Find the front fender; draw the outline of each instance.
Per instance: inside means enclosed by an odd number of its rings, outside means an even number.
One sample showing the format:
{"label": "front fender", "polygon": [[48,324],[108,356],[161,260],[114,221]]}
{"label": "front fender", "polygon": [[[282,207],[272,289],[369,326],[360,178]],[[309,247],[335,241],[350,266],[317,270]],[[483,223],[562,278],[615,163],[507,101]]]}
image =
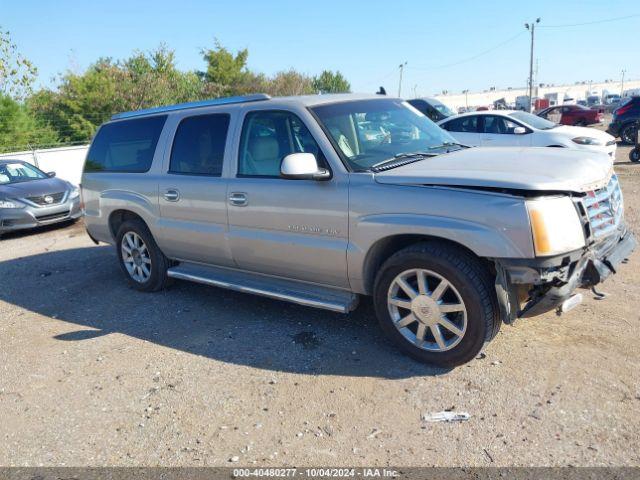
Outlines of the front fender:
{"label": "front fender", "polygon": [[389,233],[385,236],[400,234],[414,234],[437,237],[449,240],[462,245],[481,257],[526,258],[532,256],[533,252],[530,248],[519,246],[501,229],[466,220],[438,216],[411,214],[382,214],[365,217],[357,224],[357,228],[366,235],[367,231]]}
{"label": "front fender", "polygon": [[[513,219],[501,223],[485,224],[468,220],[434,215],[414,214],[379,214],[363,217],[355,224],[355,228],[351,231],[348,256],[351,287],[360,293],[366,293],[368,289],[367,282],[371,272],[366,271],[371,260],[370,255],[377,251],[376,245],[397,236],[412,235],[446,240],[461,245],[479,257],[490,258],[532,258],[534,254],[530,231],[528,224],[515,227]],[[526,227],[527,234],[522,234]]]}

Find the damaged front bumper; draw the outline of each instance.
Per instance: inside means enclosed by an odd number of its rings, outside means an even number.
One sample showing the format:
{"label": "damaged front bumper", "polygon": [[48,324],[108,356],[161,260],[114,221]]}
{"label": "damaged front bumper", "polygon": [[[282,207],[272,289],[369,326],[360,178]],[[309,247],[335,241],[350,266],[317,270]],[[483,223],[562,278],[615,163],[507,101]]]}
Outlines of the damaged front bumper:
{"label": "damaged front bumper", "polygon": [[496,259],[496,290],[503,320],[507,323],[511,323],[517,318],[533,317],[561,307],[563,303],[572,298],[576,289],[592,287],[602,282],[612,274],[617,272],[618,266],[628,258],[635,248],[637,243],[632,233],[628,231],[620,236],[588,249],[584,252],[576,252],[564,256],[544,259]]}

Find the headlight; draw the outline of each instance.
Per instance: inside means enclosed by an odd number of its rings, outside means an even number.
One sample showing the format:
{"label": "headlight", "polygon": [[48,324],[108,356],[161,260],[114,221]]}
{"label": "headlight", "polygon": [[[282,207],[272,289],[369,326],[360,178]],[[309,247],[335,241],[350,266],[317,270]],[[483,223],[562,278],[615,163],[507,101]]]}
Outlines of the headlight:
{"label": "headlight", "polygon": [[557,197],[531,200],[526,202],[531,224],[535,252],[537,256],[547,256],[560,254],[579,249],[585,245],[584,231],[574,205],[569,197]]}
{"label": "headlight", "polygon": [[78,197],[80,193],[79,194],[79,190],[77,187],[73,187],[69,195],[69,199],[74,199]]}
{"label": "headlight", "polygon": [[582,137],[577,137],[572,139],[573,142],[578,144],[585,145],[603,145],[603,142],[595,138],[591,137],[581,136]]}
{"label": "headlight", "polygon": [[15,209],[22,208],[25,206],[24,205],[16,201],[8,200],[0,200],[0,208],[9,209]]}

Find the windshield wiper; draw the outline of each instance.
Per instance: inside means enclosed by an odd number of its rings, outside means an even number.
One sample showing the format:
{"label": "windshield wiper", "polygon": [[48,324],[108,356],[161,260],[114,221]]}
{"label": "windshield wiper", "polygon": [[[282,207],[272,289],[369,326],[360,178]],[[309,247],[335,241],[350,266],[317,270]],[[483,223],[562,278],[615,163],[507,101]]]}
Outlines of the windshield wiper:
{"label": "windshield wiper", "polygon": [[377,172],[394,168],[435,156],[438,154],[431,152],[407,152],[398,154],[393,157],[382,161],[375,164],[370,167],[370,170]]}
{"label": "windshield wiper", "polygon": [[451,142],[447,141],[440,145],[429,147],[429,150],[432,150],[441,148],[445,148],[451,146],[458,146],[462,148],[471,148],[467,145],[456,142]]}
{"label": "windshield wiper", "polygon": [[439,145],[428,147],[426,152],[419,151],[413,152],[408,152],[397,154],[393,157],[382,161],[375,164],[370,167],[371,171],[377,172],[394,168],[435,156],[440,154],[430,151],[455,146],[462,148],[470,148],[469,146],[460,143],[447,141]]}

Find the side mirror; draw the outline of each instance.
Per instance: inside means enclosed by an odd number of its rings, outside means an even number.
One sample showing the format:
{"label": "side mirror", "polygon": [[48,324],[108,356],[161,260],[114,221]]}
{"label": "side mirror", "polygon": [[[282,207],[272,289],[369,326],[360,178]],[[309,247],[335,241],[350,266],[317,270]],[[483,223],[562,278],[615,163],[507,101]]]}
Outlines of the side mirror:
{"label": "side mirror", "polygon": [[47,175],[50,178],[56,177],[56,172],[52,171],[53,172],[47,172],[46,176]]}
{"label": "side mirror", "polygon": [[520,126],[519,127],[515,127],[513,131],[514,134],[519,135],[525,134],[527,132],[525,128]]}
{"label": "side mirror", "polygon": [[332,176],[328,170],[319,168],[317,161],[314,155],[310,153],[293,153],[284,157],[281,163],[280,172],[282,177],[288,179],[298,179],[327,180]]}

